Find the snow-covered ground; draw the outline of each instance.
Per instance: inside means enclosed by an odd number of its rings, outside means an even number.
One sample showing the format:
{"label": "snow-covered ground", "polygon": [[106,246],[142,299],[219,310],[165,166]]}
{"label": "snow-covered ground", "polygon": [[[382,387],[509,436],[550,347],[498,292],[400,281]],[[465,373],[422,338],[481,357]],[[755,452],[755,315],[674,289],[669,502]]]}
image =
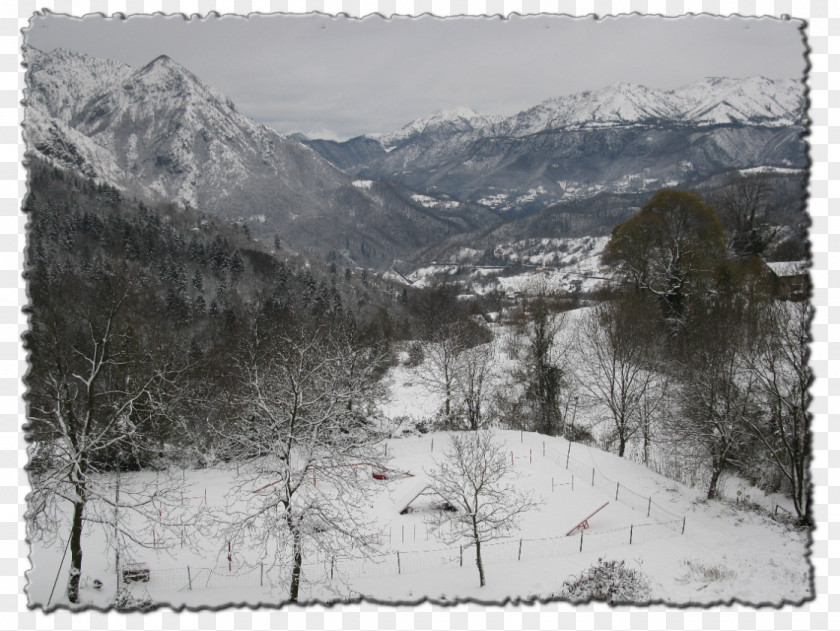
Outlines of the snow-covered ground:
{"label": "snow-covered ground", "polygon": [[[368,502],[356,508],[380,543],[375,557],[365,559],[349,551],[345,559],[305,559],[302,599],[326,601],[363,596],[383,601],[480,599],[487,600],[546,598],[560,591],[563,581],[601,558],[622,559],[645,572],[652,582],[652,599],[676,603],[708,603],[736,599],[753,604],[803,600],[810,595],[807,536],[761,514],[725,503],[700,501],[698,492],[654,473],[644,467],[593,448],[527,432],[497,431],[495,437],[514,464],[514,483],[538,496],[538,508],[522,517],[519,533],[485,548],[487,587],[479,588],[473,549],[444,544],[432,518],[433,508],[420,502],[417,511],[401,516],[400,511],[423,483],[424,475],[444,454],[449,440],[446,432],[386,441],[391,468],[414,476],[379,482]],[[216,606],[230,603],[275,604],[287,600],[286,585],[273,584],[278,570],[245,540],[235,541],[229,566],[227,541],[192,533],[183,549],[175,536],[149,549],[133,549],[132,557],[150,570],[149,583],[136,583],[132,589],[158,603],[193,606]],[[105,537],[99,526],[89,525],[84,535],[83,597],[86,603],[107,606],[114,590],[113,551],[103,544]],[[58,573],[64,547],[59,539],[51,545],[33,544],[29,594],[31,604],[47,604],[57,575],[58,579],[51,603],[65,603],[66,566]],[[231,507],[227,493],[233,486],[236,470],[219,468],[182,472],[187,507],[197,511],[206,504],[215,508]],[[590,519],[585,535],[564,535],[605,502],[607,506]],[[124,476],[152,487],[156,482],[154,472]],[[371,475],[369,470],[360,467],[353,475]],[[92,588],[95,578],[103,582],[100,590]],[[150,540],[154,522],[145,527]],[[174,515],[161,515],[164,522]],[[648,499],[653,507],[648,517]]]}

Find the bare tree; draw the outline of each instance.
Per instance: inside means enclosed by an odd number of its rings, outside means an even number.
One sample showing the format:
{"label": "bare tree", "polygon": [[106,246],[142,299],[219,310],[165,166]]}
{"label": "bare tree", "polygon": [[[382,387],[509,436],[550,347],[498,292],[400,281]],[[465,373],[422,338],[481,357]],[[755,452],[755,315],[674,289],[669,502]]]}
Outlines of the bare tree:
{"label": "bare tree", "polygon": [[737,257],[742,259],[754,255],[761,255],[766,248],[772,235],[760,225],[759,221],[765,214],[772,197],[772,190],[767,180],[760,175],[746,176],[739,175],[713,197],[712,202],[717,209],[722,223],[730,233],[729,245]]}
{"label": "bare tree", "polygon": [[[153,524],[162,503],[173,503],[165,488],[133,490],[127,485],[120,500],[114,497],[112,480],[103,473],[123,467],[123,456],[150,449],[159,422],[166,417],[166,393],[176,372],[171,366],[165,340],[154,336],[143,321],[143,297],[138,276],[125,271],[103,275],[101,282],[91,284],[71,276],[56,280],[43,296],[41,284],[33,282],[33,305],[26,342],[34,361],[27,377],[29,412],[28,438],[32,441],[30,467],[32,487],[28,515],[30,536],[39,537],[62,528],[61,499],[72,506],[69,537],[70,565],[67,595],[70,604],[78,604],[83,557],[82,533],[85,522],[112,523],[110,513],[103,513],[103,505],[144,515]],[[141,545],[149,544],[123,527],[122,533]]]}
{"label": "bare tree", "polygon": [[485,586],[485,575],[481,547],[483,543],[507,536],[515,529],[523,513],[534,508],[536,504],[529,492],[506,483],[513,473],[512,468],[500,444],[493,441],[492,433],[486,429],[473,432],[451,433],[451,446],[433,471],[427,472],[433,489],[453,506],[457,511],[439,519],[451,521],[453,527],[450,534],[445,535],[450,543],[465,538],[475,547],[477,568],[481,587]]}
{"label": "bare tree", "polygon": [[458,394],[463,405],[468,429],[477,430],[484,425],[486,413],[485,409],[489,393],[488,382],[493,373],[496,355],[496,344],[494,340],[486,344],[477,345],[463,351],[455,377]]}
{"label": "bare tree", "polygon": [[437,329],[428,340],[424,341],[422,345],[425,360],[420,369],[420,376],[431,389],[440,394],[443,398],[442,412],[446,420],[447,424],[451,425],[456,401],[458,375],[462,373],[463,368],[464,352],[470,345],[467,327],[462,323],[456,322],[444,325]]}
{"label": "bare tree", "polygon": [[704,311],[694,314],[693,322],[689,327],[679,361],[678,378],[679,413],[669,416],[666,424],[672,445],[682,455],[707,468],[709,475],[707,498],[712,499],[718,496],[718,481],[728,467],[738,464],[737,455],[748,442],[747,420],[757,414],[754,397],[755,377],[745,369],[742,357],[745,341],[744,326],[737,309],[716,303]]}
{"label": "bare tree", "polygon": [[[363,396],[375,378],[375,358],[348,351],[346,345],[334,343],[330,329],[288,322],[277,323],[268,318],[257,318],[235,362],[241,376],[242,387],[238,395],[239,413],[232,427],[225,427],[225,440],[229,441],[231,457],[239,463],[233,494],[245,505],[225,520],[232,535],[247,532],[258,532],[266,555],[273,555],[281,567],[289,567],[289,602],[298,602],[304,557],[311,553],[331,554],[354,547],[367,552],[371,542],[356,510],[367,493],[370,478],[355,467],[361,463],[376,464],[379,457],[374,447],[378,437],[359,410],[364,408]],[[352,370],[346,365],[352,359]]]}
{"label": "bare tree", "polygon": [[578,356],[576,375],[581,387],[591,400],[607,410],[613,436],[618,444],[618,455],[623,457],[628,443],[641,431],[649,441],[652,397],[647,396],[658,376],[655,370],[656,348],[649,317],[643,311],[644,302],[629,295],[622,295],[593,309],[583,321],[578,330]]}
{"label": "bare tree", "polygon": [[754,351],[746,355],[748,367],[756,383],[756,395],[765,411],[760,417],[747,419],[752,434],[765,448],[773,464],[789,483],[795,510],[801,522],[810,520],[810,436],[808,406],[810,402],[809,389],[813,376],[808,363],[810,337],[809,330],[814,308],[806,301],[795,303],[774,301],[766,304],[760,315],[760,335]]}

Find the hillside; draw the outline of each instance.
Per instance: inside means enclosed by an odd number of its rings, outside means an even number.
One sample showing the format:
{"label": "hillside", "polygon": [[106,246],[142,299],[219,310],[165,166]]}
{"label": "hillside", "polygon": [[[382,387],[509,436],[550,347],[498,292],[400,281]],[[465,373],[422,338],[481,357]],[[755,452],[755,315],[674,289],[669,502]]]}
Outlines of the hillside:
{"label": "hillside", "polygon": [[[305,564],[302,600],[326,602],[362,596],[383,601],[416,601],[427,598],[442,604],[467,598],[491,601],[549,599],[557,595],[565,580],[601,558],[624,560],[651,578],[651,600],[680,604],[712,604],[737,600],[744,603],[798,602],[809,597],[805,536],[748,508],[725,502],[699,501],[696,492],[631,462],[588,447],[530,433],[496,431],[494,440],[515,459],[513,484],[536,493],[540,500],[537,510],[523,516],[521,529],[515,536],[487,545],[488,586],[479,589],[472,549],[444,543],[434,521],[435,509],[422,500],[413,502],[418,510],[402,516],[399,511],[423,484],[423,472],[433,468],[447,450],[448,434],[436,433],[420,437],[387,440],[388,467],[414,475],[376,483],[368,503],[358,507],[360,520],[378,540],[376,553],[366,558],[350,550],[333,561],[310,558]],[[148,550],[134,549],[132,566],[149,568],[149,582],[132,584],[134,593],[171,606],[276,605],[284,601],[282,582],[283,568],[263,561],[258,540],[236,540],[229,566],[226,541],[193,534],[182,548],[179,528],[168,540],[163,537]],[[184,519],[203,508],[205,493],[208,507],[234,510],[234,471],[229,468],[176,472],[186,508],[171,508],[163,520]],[[85,600],[106,605],[113,596],[112,553],[100,548],[97,555],[91,555]],[[55,576],[62,557],[59,545],[34,545],[33,559],[39,571]],[[167,484],[168,476],[147,472],[123,477],[124,486]],[[50,585],[45,581],[30,587],[30,603],[46,604]],[[605,502],[607,506],[591,519],[588,530],[566,538],[565,533]],[[93,528],[86,534],[91,547],[103,536]],[[317,481],[308,491],[328,493],[324,481]],[[371,476],[370,468],[360,467],[350,475]],[[102,590],[94,590],[89,583],[94,577],[103,582]],[[616,482],[620,484],[618,502],[615,498]],[[654,506],[648,518],[648,497]],[[64,593],[60,580],[55,595]]]}

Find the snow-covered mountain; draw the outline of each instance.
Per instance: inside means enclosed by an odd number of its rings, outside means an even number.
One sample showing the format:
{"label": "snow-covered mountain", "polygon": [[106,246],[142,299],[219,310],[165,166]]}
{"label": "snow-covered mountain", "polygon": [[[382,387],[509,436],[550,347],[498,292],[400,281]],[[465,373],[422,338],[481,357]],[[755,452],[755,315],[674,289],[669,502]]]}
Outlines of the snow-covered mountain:
{"label": "snow-covered mountain", "polygon": [[803,124],[803,85],[793,80],[771,80],[761,77],[738,79],[713,77],[670,91],[653,89],[637,84],[617,83],[596,91],[589,91],[548,100],[505,121],[493,133],[503,131],[520,136],[548,131],[640,125],[687,125],[700,127],[733,124],[747,125],[786,126]]}
{"label": "snow-covered mountain", "polygon": [[801,134],[804,128],[804,91],[801,82],[751,77],[743,79],[710,78],[669,92],[621,82],[598,90],[553,98],[507,118],[484,116],[469,109],[437,114],[413,122],[394,133],[359,137],[342,143],[309,141],[312,146],[341,168],[360,175],[394,178],[420,190],[444,192],[476,201],[506,213],[527,212],[559,201],[586,198],[605,192],[626,193],[686,184],[728,168],[804,168],[807,163]]}
{"label": "snow-covered mountain", "polygon": [[676,89],[673,94],[680,104],[683,121],[702,126],[734,124],[779,127],[804,125],[804,85],[792,79],[782,80],[771,80],[760,76],[741,79],[714,77]]}
{"label": "snow-covered mountain", "polygon": [[[376,267],[447,242],[465,245],[461,237],[478,233],[502,238],[571,236],[603,229],[612,218],[616,219],[638,200],[662,187],[690,185],[727,170],[793,170],[806,168],[802,85],[794,81],[712,78],[670,92],[622,83],[594,91],[555,98],[507,118],[488,116],[467,108],[436,112],[389,134],[362,136],[340,143],[285,136],[240,114],[228,98],[164,55],[139,68],[58,49],[47,54],[30,48],[25,52],[29,66],[25,133],[30,155],[117,187],[138,199],[186,204],[226,218],[249,221],[255,234],[278,234],[288,246]],[[598,199],[611,199],[621,195],[621,210],[597,211]],[[561,216],[550,209],[580,202],[587,207]],[[500,217],[528,219],[528,226],[499,225]],[[549,233],[535,234],[537,227],[552,227]]]}
{"label": "snow-covered mountain", "polygon": [[478,132],[490,125],[502,121],[504,117],[483,115],[468,107],[461,107],[450,110],[438,110],[429,116],[414,120],[399,130],[385,134],[372,134],[367,137],[377,140],[386,151],[391,151],[398,145],[422,135],[443,137],[448,135]]}
{"label": "snow-covered mountain", "polygon": [[225,95],[208,85],[167,56],[160,56],[138,70],[115,62],[60,50],[47,53],[31,49],[26,52],[29,66],[25,132],[30,155],[112,185],[142,200],[174,202],[228,218],[249,221],[256,234],[277,233],[290,247],[340,256],[373,267],[437,239],[465,229],[474,229],[498,220],[492,211],[470,204],[449,208],[417,202],[405,185],[381,183],[366,187],[353,186],[355,180],[295,137],[285,136],[242,115]]}

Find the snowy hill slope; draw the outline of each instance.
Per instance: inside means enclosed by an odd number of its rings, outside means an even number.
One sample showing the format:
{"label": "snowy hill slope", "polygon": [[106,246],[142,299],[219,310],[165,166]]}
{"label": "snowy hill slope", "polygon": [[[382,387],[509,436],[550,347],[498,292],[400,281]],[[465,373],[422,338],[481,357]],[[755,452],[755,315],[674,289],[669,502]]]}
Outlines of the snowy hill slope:
{"label": "snowy hill slope", "polygon": [[[674,604],[723,602],[734,598],[747,603],[797,602],[810,596],[807,536],[761,514],[725,503],[699,501],[696,492],[624,459],[557,438],[510,431],[496,431],[495,440],[514,461],[512,483],[535,494],[539,501],[538,509],[523,515],[518,532],[485,547],[488,581],[486,588],[479,588],[472,548],[448,544],[434,515],[436,508],[421,499],[408,515],[399,512],[409,491],[416,491],[419,480],[408,476],[378,482],[375,493],[358,510],[360,521],[377,540],[378,552],[366,558],[348,550],[346,556],[320,560],[314,550],[305,558],[301,600],[331,601],[364,596],[382,601],[412,601],[429,598],[443,603],[466,598],[489,600],[547,598],[559,592],[564,580],[602,558],[624,560],[650,577],[653,600]],[[256,532],[253,541],[240,539],[230,545],[230,561],[227,542],[193,533],[182,547],[177,537],[130,551],[132,561],[149,570],[149,581],[128,585],[135,593],[172,606],[218,606],[232,603],[276,605],[285,601],[284,568],[266,557]],[[184,508],[170,506],[160,521],[199,512],[205,505],[232,511],[238,500],[229,494],[234,487],[236,468],[173,472],[182,485]],[[86,554],[82,582],[84,603],[107,607],[114,593],[113,552],[104,544],[105,533],[93,526],[85,531]],[[421,476],[445,455],[449,438],[445,432],[388,441],[389,468]],[[64,547],[57,541],[34,543],[29,588],[30,604],[46,604],[54,578],[60,576],[53,603],[61,602],[67,572],[58,573]],[[166,484],[165,475],[149,472],[123,475],[125,486]],[[566,537],[565,533],[603,504],[582,534]],[[150,541],[156,524],[134,524]],[[309,491],[329,493],[322,482],[312,481]],[[371,475],[371,470],[361,467],[349,475]],[[92,588],[94,578],[103,582],[100,590]]]}

